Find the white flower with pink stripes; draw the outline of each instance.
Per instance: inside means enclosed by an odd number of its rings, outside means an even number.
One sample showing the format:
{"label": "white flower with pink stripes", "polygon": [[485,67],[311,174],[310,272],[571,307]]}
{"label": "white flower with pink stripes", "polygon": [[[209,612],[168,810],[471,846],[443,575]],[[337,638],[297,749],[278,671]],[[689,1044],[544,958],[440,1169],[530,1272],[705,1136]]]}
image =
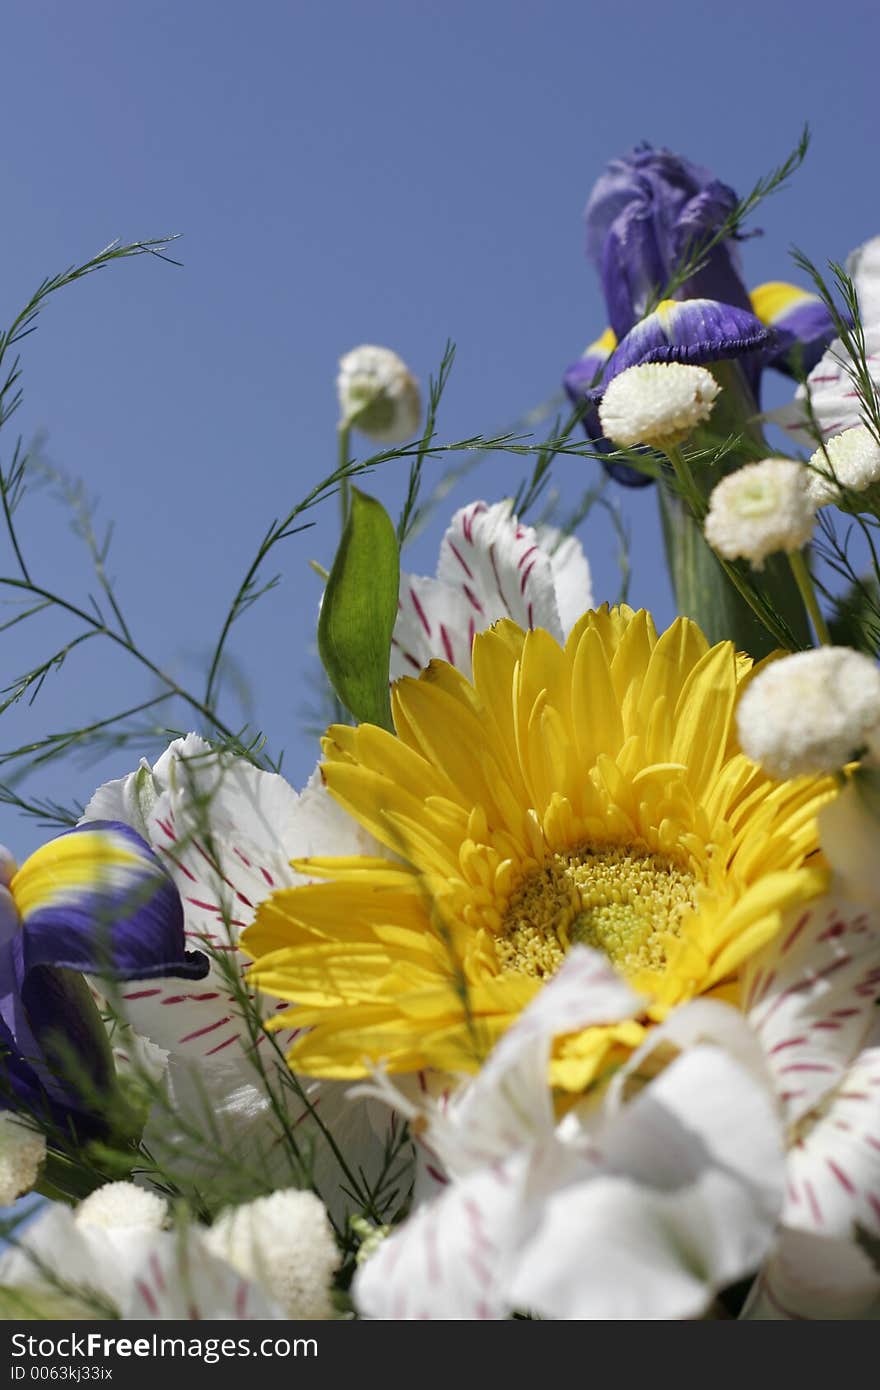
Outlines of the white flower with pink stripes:
{"label": "white flower with pink stripes", "polygon": [[[861,405],[852,375],[854,364],[840,339],[835,339],[809,374],[806,383],[798,386],[792,403],[767,413],[765,418],[781,426],[800,444],[813,450],[816,442],[815,431],[807,406],[808,395],[813,418],[824,440],[863,423]],[[856,249],[848,258],[847,268],[856,289],[864,332],[867,363],[876,391],[880,392],[880,237],[875,237]]]}
{"label": "white flower with pink stripes", "polygon": [[435,578],[401,574],[399,611],[392,644],[391,678],[418,674],[434,657],[447,661],[470,677],[473,636],[503,618],[510,618],[524,628],[543,627],[561,643],[576,621],[593,603],[589,565],[579,541],[549,528],[537,529],[521,524],[513,514],[509,500],[490,506],[479,500],[457,511],[442,541]]}
{"label": "white flower with pink stripes", "polygon": [[[75,1210],[61,1203],[48,1203],[17,1238],[16,1245],[0,1254],[0,1309],[5,1317],[91,1319],[116,1315],[122,1319],[227,1320],[282,1319],[286,1314],[260,1280],[246,1276],[211,1250],[205,1229],[192,1224],[177,1230],[168,1229],[171,1214],[165,1202],[155,1197],[156,1217],[145,1221],[142,1210],[147,1193],[129,1183],[114,1183],[98,1189]],[[93,1212],[94,1205],[106,1196],[115,1199],[116,1211]]]}
{"label": "white flower with pink stripes", "polygon": [[743,1000],[749,1022],[758,1035],[773,1079],[788,1138],[786,1195],[777,1247],[762,1273],[750,1306],[752,1316],[785,1318],[864,1317],[872,1309],[880,1316],[880,1274],[858,1241],[880,1243],[880,1025],[877,1002],[880,991],[880,937],[876,915],[844,898],[828,897],[800,914],[773,946],[759,956],[743,981]]}
{"label": "white flower with pink stripes", "polygon": [[415,1124],[433,1184],[422,1183],[425,1200],[364,1266],[354,1282],[359,1306],[367,1317],[504,1317],[517,1308],[562,1318],[698,1317],[724,1285],[758,1273],[747,1317],[865,1316],[880,1311],[880,1279],[867,1250],[880,1246],[880,1032],[876,1019],[880,977],[880,935],[876,918],[846,898],[830,894],[789,918],[775,941],[755,957],[741,980],[741,1008],[704,997],[675,1009],[617,1074],[603,1097],[586,1101],[557,1124],[545,1076],[551,1037],[588,1024],[638,1015],[643,1006],[600,958],[578,948],[499,1044],[477,1077],[439,1101],[405,1095],[380,1079],[378,1089]]}
{"label": "white flower with pink stripes", "polygon": [[553,1036],[640,1015],[644,1005],[599,953],[574,946],[559,971],[503,1037],[478,1075],[444,1102],[408,1100],[381,1078],[377,1087],[415,1123],[436,1170],[445,1169],[447,1181],[360,1267],[352,1287],[357,1306],[366,1317],[388,1319],[499,1319],[519,1310],[562,1319],[684,1318],[701,1316],[717,1290],[755,1270],[770,1247],[783,1198],[784,1152],[774,1101],[759,1064],[755,1075],[757,1047],[740,1015],[724,1005],[715,1006],[745,1037],[745,1062],[714,1042],[695,1041],[647,1084],[637,1084],[632,1066],[621,1072],[600,1103],[587,1102],[558,1121],[545,1077]]}
{"label": "white flower with pink stripes", "polygon": [[[195,983],[165,977],[123,986],[116,1003],[134,1032],[168,1054],[167,1087],[172,1109],[215,1139],[198,1154],[177,1135],[177,1150],[186,1150],[188,1168],[223,1167],[237,1152],[272,1172],[274,1162],[283,1160],[269,1099],[253,1065],[250,1036],[222,962],[229,962],[245,984],[249,962],[237,946],[240,933],[253,919],[258,903],[276,888],[305,881],[290,868],[290,859],[313,855],[383,853],[370,836],[329,797],[316,774],[301,796],[280,776],[257,769],[245,759],[216,753],[196,734],[174,741],[152,769],[146,762],[135,773],[100,787],[86,808],[83,820],[111,819],[131,824],[161,856],[182,895],[188,944],[206,950],[212,959],[209,975]],[[362,1105],[349,1104],[344,1083],[302,1082],[321,1118],[339,1134],[341,1150],[350,1152],[355,1167],[379,1147]],[[160,1155],[176,1142],[166,1115],[159,1106],[148,1122],[145,1139]],[[341,1181],[338,1165],[318,1135],[315,1165],[329,1191]],[[256,1039],[271,1071],[286,1075],[286,1067],[266,1034]],[[308,1110],[287,1084],[283,1092],[297,1119]],[[283,1051],[296,1035],[289,1032],[275,1035]],[[305,1120],[303,1141],[314,1126]]]}

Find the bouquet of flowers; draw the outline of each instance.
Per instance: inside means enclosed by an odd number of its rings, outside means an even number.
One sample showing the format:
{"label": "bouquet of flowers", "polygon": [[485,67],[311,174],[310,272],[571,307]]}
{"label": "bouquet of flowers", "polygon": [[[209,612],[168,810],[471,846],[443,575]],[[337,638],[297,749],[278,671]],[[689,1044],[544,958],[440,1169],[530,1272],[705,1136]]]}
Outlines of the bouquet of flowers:
{"label": "bouquet of flowers", "polygon": [[[6,541],[0,581],[18,624],[49,608],[65,612],[77,635],[8,686],[1,708],[32,697],[75,644],[98,636],[140,663],[160,692],[132,710],[4,752],[3,800],[54,829],[23,863],[1,854],[0,1198],[7,1206],[0,1293],[4,1318],[158,1319],[863,1318],[880,1311],[880,777],[880,393],[880,237],[825,272],[795,253],[800,284],[745,285],[739,252],[747,219],[803,162],[808,138],[744,198],[688,159],[644,145],[607,166],[586,204],[587,252],[602,279],[609,325],[563,375],[567,404],[542,440],[522,431],[444,442],[438,425],[451,348],[424,396],[405,362],[385,347],[359,346],[340,361],[337,466],[267,531],[232,603],[197,695],[134,645],[86,510],[77,514],[101,590],[89,604],[48,589],[17,528],[29,481],[48,467],[37,443],[4,448],[0,485]],[[327,717],[314,775],[301,791],[286,782],[265,738],[229,724],[221,691],[232,627],[267,589],[266,558],[335,495],[342,529],[315,623]],[[578,528],[601,505],[625,537],[619,489],[653,487],[680,617],[659,632],[647,608],[594,592]],[[509,453],[524,475],[511,497],[471,501],[450,518],[434,578],[406,572],[406,546],[427,512],[486,451]],[[117,259],[167,253],[167,242],[119,245],[43,284],[0,340],[0,424],[4,440],[20,396],[18,345],[56,291]],[[123,764],[82,808],[34,798],[27,777],[111,732]],[[392,520],[380,499],[388,462],[410,469],[403,512]],[[790,403],[761,413],[761,376],[774,369],[791,379]],[[157,723],[166,700],[186,709],[187,728]],[[577,496],[572,461],[594,472],[587,495]],[[33,1189],[45,1198],[24,1220],[16,1201]]]}

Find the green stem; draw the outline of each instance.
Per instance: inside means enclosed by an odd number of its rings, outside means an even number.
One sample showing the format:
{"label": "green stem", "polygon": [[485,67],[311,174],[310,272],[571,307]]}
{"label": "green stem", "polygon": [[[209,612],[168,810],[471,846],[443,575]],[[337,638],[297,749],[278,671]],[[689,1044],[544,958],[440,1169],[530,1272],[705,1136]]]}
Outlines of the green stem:
{"label": "green stem", "polygon": [[[338,462],[339,468],[344,468],[348,461],[351,427],[350,420],[341,420],[337,428],[338,436]],[[350,485],[347,476],[343,476],[340,481],[339,497],[340,503],[341,531],[344,531],[348,518],[350,507]]]}
{"label": "green stem", "polygon": [[705,502],[696,482],[689,462],[677,447],[669,445],[665,451],[674,471],[685,501],[690,505],[699,520],[705,511]]}
{"label": "green stem", "polygon": [[826,645],[831,645],[831,637],[817,599],[815,589],[803,551],[799,550],[789,554],[789,563],[805,606],[812,622],[815,633],[820,643]]}

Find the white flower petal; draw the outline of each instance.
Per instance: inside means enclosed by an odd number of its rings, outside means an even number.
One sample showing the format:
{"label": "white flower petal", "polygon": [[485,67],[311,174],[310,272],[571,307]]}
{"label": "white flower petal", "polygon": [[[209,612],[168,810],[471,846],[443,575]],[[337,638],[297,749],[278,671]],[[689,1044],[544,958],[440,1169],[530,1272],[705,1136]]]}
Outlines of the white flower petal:
{"label": "white flower petal", "polygon": [[[239,1198],[245,1183],[256,1193],[268,1182],[275,1188],[301,1182],[304,1175],[293,1161],[269,1094],[245,1056],[230,1051],[210,1067],[178,1057],[169,1066],[167,1102],[155,1102],[145,1126],[144,1143],[159,1166],[170,1172],[180,1187],[210,1190],[218,1200]],[[309,1175],[326,1200],[329,1208],[343,1226],[357,1202],[347,1191],[351,1184],[324,1132],[329,1131],[337,1148],[355,1173],[362,1170],[368,1182],[376,1182],[383,1166],[384,1138],[379,1125],[372,1123],[371,1103],[351,1098],[349,1083],[299,1079],[314,1115],[292,1086],[275,1081],[275,1092],[284,1105],[302,1154],[309,1155]]]}
{"label": "white flower petal", "polygon": [[[802,383],[797,389],[793,402],[779,409],[768,412],[764,418],[781,426],[800,444],[813,451],[816,443],[805,404],[808,388],[813,415],[824,440],[862,422],[861,408],[856,390],[846,368],[849,358],[840,339],[835,339],[808,376],[806,388]],[[870,373],[875,384],[880,390],[880,322],[866,322],[865,333],[865,347]]]}
{"label": "white flower petal", "polygon": [[865,325],[872,325],[880,323],[880,237],[874,237],[859,246],[847,257],[846,268],[848,273],[853,280],[857,295],[862,320]]}
{"label": "white flower petal", "polygon": [[511,502],[504,501],[490,506],[481,501],[471,504],[456,513],[441,545],[437,574],[438,580],[458,589],[464,596],[473,614],[478,632],[506,616],[524,628],[543,627],[561,641],[562,632],[555,592],[552,567],[548,556],[541,548],[534,529],[518,522],[511,514]]}
{"label": "white flower petal", "polygon": [[434,659],[438,658],[451,663],[468,675],[471,671],[471,648],[474,635],[480,628],[474,611],[461,589],[438,580],[403,573],[400,580],[399,609],[392,640],[390,679],[395,680],[403,676],[415,676]]}
{"label": "white flower petal", "polygon": [[841,896],[829,895],[788,914],[777,937],[748,963],[742,978],[742,1007],[760,1039],[788,1124],[793,1124],[839,1084],[871,1025],[880,977],[880,934],[873,917]]}
{"label": "white flower petal", "polygon": [[767,1262],[753,1288],[741,1317],[747,1320],[848,1320],[880,1317],[880,1275],[867,1255],[850,1241],[823,1238],[806,1232],[784,1228],[774,1254]]}
{"label": "white flower petal", "polygon": [[858,1226],[880,1240],[880,1045],[866,1048],[847,1071],[842,1082],[822,1113],[794,1144],[790,1153],[785,1218],[789,1226],[828,1236],[852,1239]]}
{"label": "white flower petal", "polygon": [[436,579],[405,574],[401,576],[399,610],[392,646],[391,678],[417,674],[434,657],[451,663],[470,677],[473,636],[502,618],[510,618],[526,629],[543,627],[561,641],[581,614],[593,605],[589,566],[579,541],[572,536],[560,541],[560,533],[552,528],[537,530],[517,522],[509,500],[489,506],[483,502],[474,502],[456,512],[441,544]]}
{"label": "white flower petal", "polygon": [[424,1138],[440,1155],[447,1169],[458,1174],[548,1138],[556,1124],[547,1076],[552,1040],[557,1036],[633,1017],[643,1010],[645,1001],[630,989],[600,952],[577,945],[569,951],[559,971],[539,993],[500,1040],[475,1078],[454,1095],[446,1109],[435,1111]]}
{"label": "white flower petal", "polygon": [[560,539],[561,533],[554,527],[537,527],[536,534],[541,548],[549,553],[558,610],[564,638],[568,635],[577,620],[594,605],[590,566],[580,541],[573,534]]}
{"label": "white flower petal", "polygon": [[351,1289],[356,1306],[366,1318],[389,1320],[460,1319],[479,1320],[504,1318],[508,1311],[502,1288],[503,1272],[511,1253],[523,1208],[525,1161],[521,1158],[475,1172],[460,1182],[451,1185],[433,1202],[419,1207],[399,1229],[380,1244],[375,1253],[358,1269]]}
{"label": "white flower petal", "polygon": [[191,1229],[184,1232],[167,1232],[154,1239],[153,1247],[134,1270],[130,1285],[120,1303],[122,1319],[163,1320],[246,1320],[279,1319],[284,1315],[256,1283],[248,1280],[208,1250],[198,1231]]}
{"label": "white flower petal", "polygon": [[878,862],[877,847],[880,822],[871,807],[877,802],[878,781],[876,769],[865,772],[861,768],[834,799],[822,807],[817,818],[822,848],[835,873],[835,883],[846,896],[875,910],[880,909],[880,866]]}
{"label": "white flower petal", "polygon": [[560,1318],[677,1318],[699,1316],[716,1290],[756,1269],[771,1241],[783,1191],[783,1156],[780,1131],[769,1091],[719,1049],[699,1045],[682,1055],[592,1138],[593,1172],[566,1186],[546,1202],[536,1234],[519,1250],[507,1293],[512,1304]]}

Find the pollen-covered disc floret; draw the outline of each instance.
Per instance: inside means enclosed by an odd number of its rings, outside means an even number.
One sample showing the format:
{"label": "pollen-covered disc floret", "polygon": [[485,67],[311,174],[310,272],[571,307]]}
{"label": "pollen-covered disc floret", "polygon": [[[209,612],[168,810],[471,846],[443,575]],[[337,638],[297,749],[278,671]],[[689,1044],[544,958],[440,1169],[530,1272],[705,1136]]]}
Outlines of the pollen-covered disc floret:
{"label": "pollen-covered disc floret", "polygon": [[390,349],[373,345],[361,345],[340,358],[337,385],[342,422],[354,426],[376,442],[392,444],[404,442],[415,434],[420,424],[421,404],[418,383],[400,357]]}
{"label": "pollen-covered disc floret", "polygon": [[834,773],[852,759],[878,731],[880,724],[880,670],[870,658],[848,648],[826,647],[782,657],[757,674],[747,687],[737,707],[737,725],[740,744],[749,757],[762,765],[771,776],[783,779],[805,774]]}
{"label": "pollen-covered disc floret", "polygon": [[661,449],[681,443],[697,426],[709,418],[720,387],[712,374],[704,367],[672,362],[642,364],[627,369],[614,378],[607,387],[599,408],[600,419],[604,435],[614,443],[623,448],[643,444]]}
{"label": "pollen-covered disc floret", "polygon": [[614,846],[586,846],[549,856],[541,869],[529,877],[511,899],[496,946],[501,968],[544,979],[556,973],[569,946],[580,943],[600,950],[626,974],[640,969],[661,970],[667,963],[668,951],[680,937],[682,918],[696,906],[694,873],[667,855],[642,853]]}
{"label": "pollen-covered disc floret", "polygon": [[761,569],[767,557],[778,551],[793,552],[798,550],[811,538],[815,520],[815,509],[807,490],[805,470],[801,464],[777,458],[770,458],[746,465],[720,481],[712,492],[704,528],[707,541],[718,554],[729,560],[744,558],[756,569]]}
{"label": "pollen-covered disc floret", "polygon": [[835,793],[833,782],[816,779],[777,785],[737,747],[733,724],[736,699],[751,664],[728,642],[711,647],[696,625],[682,618],[659,637],[648,613],[606,608],[584,614],[562,646],[542,629],[525,632],[506,619],[474,638],[472,683],[451,665],[434,660],[420,678],[396,681],[391,697],[397,735],[369,725],[332,727],[324,743],[323,775],[331,795],[384,847],[385,857],[308,859],[293,865],[313,882],[277,892],[263,902],[242,943],[254,958],[248,981],[293,1005],[268,1025],[301,1029],[288,1057],[299,1072],[357,1078],[381,1062],[389,1071],[473,1071],[579,941],[600,950],[647,1001],[645,1017],[588,1029],[557,1041],[551,1065],[553,1083],[577,1092],[597,1075],[610,1051],[639,1045],[648,1027],[684,999],[721,989],[735,997],[740,966],[779,930],[784,910],[825,889],[828,870],[815,864],[817,810]]}
{"label": "pollen-covered disc floret", "polygon": [[46,1142],[43,1136],[8,1112],[0,1112],[0,1204],[9,1205],[32,1188],[37,1178],[46,1154]]}
{"label": "pollen-covered disc floret", "polygon": [[[863,425],[857,425],[831,437],[822,449],[818,449],[811,457],[807,482],[807,491],[815,508],[845,501],[845,492],[864,493],[880,483],[880,444],[873,433]],[[879,500],[872,492],[871,503]]]}
{"label": "pollen-covered disc floret", "polygon": [[80,1227],[98,1227],[109,1231],[120,1230],[157,1231],[162,1229],[168,1219],[168,1206],[163,1197],[133,1184],[121,1181],[108,1183],[96,1189],[75,1209],[75,1220]]}

